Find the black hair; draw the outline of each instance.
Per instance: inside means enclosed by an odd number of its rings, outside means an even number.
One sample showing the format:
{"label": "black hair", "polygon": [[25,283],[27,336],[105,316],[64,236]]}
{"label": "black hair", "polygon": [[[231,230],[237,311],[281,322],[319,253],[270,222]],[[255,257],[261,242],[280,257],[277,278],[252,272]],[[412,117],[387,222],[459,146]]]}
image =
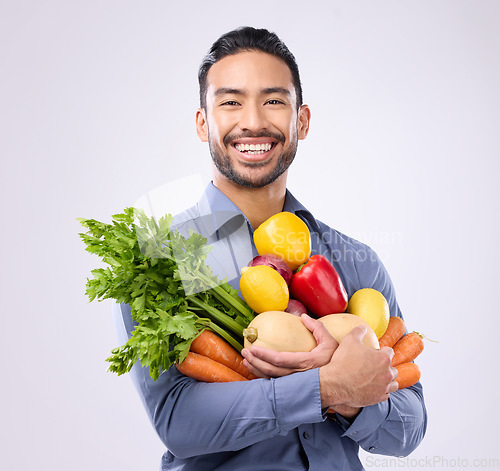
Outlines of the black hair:
{"label": "black hair", "polygon": [[292,77],[297,99],[297,109],[301,106],[303,101],[302,94],[302,89],[298,67],[295,58],[285,44],[276,34],[265,29],[258,29],[246,26],[238,28],[223,35],[213,43],[212,47],[204,58],[200,66],[198,74],[200,101],[200,106],[205,109],[206,105],[207,75],[210,68],[218,61],[226,56],[235,54],[245,51],[261,51],[275,56],[284,61],[291,71]]}

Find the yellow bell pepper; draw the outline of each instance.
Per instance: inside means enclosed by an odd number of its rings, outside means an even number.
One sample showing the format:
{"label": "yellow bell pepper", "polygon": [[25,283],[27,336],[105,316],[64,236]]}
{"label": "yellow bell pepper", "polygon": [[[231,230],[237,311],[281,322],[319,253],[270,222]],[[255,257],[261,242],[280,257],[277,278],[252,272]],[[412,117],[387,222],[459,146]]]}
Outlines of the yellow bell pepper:
{"label": "yellow bell pepper", "polygon": [[307,226],[299,217],[292,213],[288,212],[281,212],[272,216],[261,224],[254,232],[254,242],[259,255],[273,254],[281,256],[293,271],[307,261],[311,254],[311,241],[310,232]]}

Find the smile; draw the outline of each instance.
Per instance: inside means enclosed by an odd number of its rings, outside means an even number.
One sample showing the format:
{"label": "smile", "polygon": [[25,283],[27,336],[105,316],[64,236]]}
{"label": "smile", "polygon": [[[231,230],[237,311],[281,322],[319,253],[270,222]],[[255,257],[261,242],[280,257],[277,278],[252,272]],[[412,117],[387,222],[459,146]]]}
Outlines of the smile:
{"label": "smile", "polygon": [[235,148],[240,152],[252,155],[256,155],[265,153],[271,150],[273,143],[253,144],[245,144],[239,143],[235,144]]}

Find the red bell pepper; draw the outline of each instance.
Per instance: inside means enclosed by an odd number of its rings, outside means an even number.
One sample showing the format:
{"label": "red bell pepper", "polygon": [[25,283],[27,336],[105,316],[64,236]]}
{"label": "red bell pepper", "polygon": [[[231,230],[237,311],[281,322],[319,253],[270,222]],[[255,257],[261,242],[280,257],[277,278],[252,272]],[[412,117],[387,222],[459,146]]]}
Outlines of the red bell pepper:
{"label": "red bell pepper", "polygon": [[348,302],[348,297],[342,281],[334,267],[327,258],[321,255],[314,255],[293,274],[289,287],[291,297],[300,301],[304,304],[309,311],[319,317],[335,313],[341,313],[346,310]]}

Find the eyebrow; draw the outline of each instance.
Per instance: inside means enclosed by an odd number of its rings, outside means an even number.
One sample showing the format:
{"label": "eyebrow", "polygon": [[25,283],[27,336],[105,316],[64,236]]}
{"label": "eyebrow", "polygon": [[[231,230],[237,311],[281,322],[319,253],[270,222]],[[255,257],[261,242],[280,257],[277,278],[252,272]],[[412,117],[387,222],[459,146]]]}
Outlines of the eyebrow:
{"label": "eyebrow", "polygon": [[287,96],[291,96],[291,92],[289,90],[282,87],[269,87],[271,88],[266,88],[262,90],[262,93],[265,94],[271,94],[275,93],[282,94]]}
{"label": "eyebrow", "polygon": [[[227,87],[220,87],[215,92],[215,96],[219,96],[227,94],[240,95],[245,95],[246,92],[244,90],[235,88]],[[291,92],[285,88],[281,87],[270,87],[262,89],[261,94],[266,95],[276,93],[285,95],[289,97],[291,96]]]}
{"label": "eyebrow", "polygon": [[243,90],[234,88],[226,87],[220,87],[222,88],[218,88],[215,92],[215,95],[218,96],[227,94],[242,95],[244,94]]}

